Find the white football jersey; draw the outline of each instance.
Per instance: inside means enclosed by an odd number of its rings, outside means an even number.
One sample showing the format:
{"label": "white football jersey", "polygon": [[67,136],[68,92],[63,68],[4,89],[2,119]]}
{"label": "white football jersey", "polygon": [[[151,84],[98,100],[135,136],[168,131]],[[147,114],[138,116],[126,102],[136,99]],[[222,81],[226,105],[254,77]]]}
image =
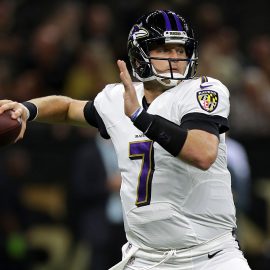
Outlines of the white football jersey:
{"label": "white football jersey", "polygon": [[[126,234],[129,242],[142,248],[171,249],[178,249],[187,248],[209,240],[229,231],[236,227],[235,208],[232,196],[230,174],[227,168],[225,133],[221,134],[217,158],[215,162],[208,170],[204,171],[192,166],[173,156],[165,150],[157,143],[152,141],[136,128],[124,112],[124,106],[123,95],[124,89],[122,84],[107,85],[104,90],[98,94],[94,102],[94,106],[102,119],[114,145],[118,158],[118,162],[122,177],[121,196]],[[200,113],[221,117],[227,120],[229,112],[229,93],[226,87],[217,80],[208,77],[208,82],[201,84],[201,78],[181,82],[178,86],[164,92],[151,103],[147,111],[149,113],[159,115],[179,125],[185,116],[192,113]],[[142,83],[134,83],[138,99],[141,104],[144,93]]]}

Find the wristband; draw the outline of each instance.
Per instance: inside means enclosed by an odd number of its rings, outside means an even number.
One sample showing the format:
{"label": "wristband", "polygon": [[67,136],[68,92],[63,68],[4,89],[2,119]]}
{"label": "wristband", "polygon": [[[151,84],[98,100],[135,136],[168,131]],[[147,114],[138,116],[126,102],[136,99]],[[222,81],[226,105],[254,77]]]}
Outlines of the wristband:
{"label": "wristband", "polygon": [[187,136],[187,130],[168,120],[164,118],[157,115],[153,115],[148,113],[144,110],[137,116],[134,122],[134,126],[136,126],[140,130],[149,138],[155,141],[167,151],[174,156],[178,156],[186,140]]}
{"label": "wristband", "polygon": [[24,101],[26,102],[22,102],[22,106],[23,105],[28,109],[27,120],[27,121],[31,121],[35,119],[37,117],[38,113],[38,109],[36,105],[28,101]]}
{"label": "wristband", "polygon": [[130,117],[130,118],[133,123],[140,114],[143,110],[142,106],[141,108],[140,106]]}

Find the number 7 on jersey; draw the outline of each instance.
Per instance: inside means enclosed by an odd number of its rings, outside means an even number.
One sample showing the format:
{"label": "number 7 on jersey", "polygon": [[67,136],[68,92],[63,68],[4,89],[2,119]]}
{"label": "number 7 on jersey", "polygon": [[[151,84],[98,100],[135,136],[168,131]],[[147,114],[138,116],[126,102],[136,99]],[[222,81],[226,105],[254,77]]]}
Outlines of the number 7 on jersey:
{"label": "number 7 on jersey", "polygon": [[141,168],[138,176],[137,195],[136,202],[136,206],[144,206],[150,204],[151,198],[151,191],[152,181],[154,170],[154,156],[153,141],[148,140],[146,141],[142,141],[130,142],[129,149],[129,157],[131,160],[142,159]]}

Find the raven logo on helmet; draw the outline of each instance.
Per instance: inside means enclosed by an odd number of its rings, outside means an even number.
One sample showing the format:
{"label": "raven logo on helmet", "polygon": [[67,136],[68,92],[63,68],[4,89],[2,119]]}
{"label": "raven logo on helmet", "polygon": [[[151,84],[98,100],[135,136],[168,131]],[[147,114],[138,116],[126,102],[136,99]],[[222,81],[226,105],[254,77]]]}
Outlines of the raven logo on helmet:
{"label": "raven logo on helmet", "polygon": [[135,39],[137,39],[145,37],[149,35],[148,31],[146,29],[142,28],[141,28],[136,32],[134,32],[133,37]]}
{"label": "raven logo on helmet", "polygon": [[149,35],[148,31],[139,25],[137,24],[135,25],[134,25],[130,32],[129,36],[129,40],[133,39],[133,41],[138,39],[141,38],[145,37]]}

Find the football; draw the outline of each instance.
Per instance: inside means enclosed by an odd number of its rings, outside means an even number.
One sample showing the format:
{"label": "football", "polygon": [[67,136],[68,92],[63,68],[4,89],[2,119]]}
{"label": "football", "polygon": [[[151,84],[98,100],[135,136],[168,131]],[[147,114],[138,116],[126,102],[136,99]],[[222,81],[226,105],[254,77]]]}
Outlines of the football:
{"label": "football", "polygon": [[21,128],[21,123],[19,120],[11,118],[11,110],[8,110],[0,114],[0,147],[1,147],[14,143],[20,132]]}

